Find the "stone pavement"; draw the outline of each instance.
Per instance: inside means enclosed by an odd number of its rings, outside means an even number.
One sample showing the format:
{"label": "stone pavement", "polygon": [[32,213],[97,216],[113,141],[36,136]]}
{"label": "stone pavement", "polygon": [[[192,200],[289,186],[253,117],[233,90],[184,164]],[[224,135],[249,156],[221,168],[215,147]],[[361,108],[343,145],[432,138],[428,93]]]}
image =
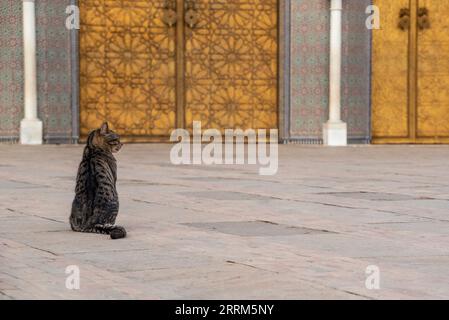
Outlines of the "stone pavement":
{"label": "stone pavement", "polygon": [[[118,223],[127,227],[129,238],[111,241],[106,235],[71,233],[68,222],[77,167],[83,146],[38,146],[0,145],[0,299],[111,299],[243,299],[416,299],[449,299],[449,146],[354,146],[346,148],[326,148],[318,146],[280,145],[279,173],[274,176],[258,176],[258,166],[248,165],[222,166],[172,166],[169,161],[170,145],[126,145],[119,155],[119,190],[121,205]],[[80,290],[67,290],[65,269],[70,265],[80,266]],[[380,271],[380,290],[370,290],[365,287],[366,267],[376,265]]]}

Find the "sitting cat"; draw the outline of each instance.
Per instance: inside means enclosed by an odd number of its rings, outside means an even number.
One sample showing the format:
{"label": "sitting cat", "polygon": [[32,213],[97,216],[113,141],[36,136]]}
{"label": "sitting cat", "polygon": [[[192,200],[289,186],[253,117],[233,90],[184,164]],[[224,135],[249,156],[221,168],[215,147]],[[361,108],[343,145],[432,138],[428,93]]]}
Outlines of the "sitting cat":
{"label": "sitting cat", "polygon": [[95,130],[89,134],[86,147],[85,147],[82,160],[79,166],[76,183],[75,197],[73,201],[70,222],[72,230],[78,232],[85,232],[109,234],[112,239],[117,239],[126,237],[126,231],[123,227],[114,225],[119,209],[119,202],[116,189],[117,171],[116,161],[113,155],[121,149],[122,145],[119,137],[116,133],[109,129],[107,121],[99,129]]}

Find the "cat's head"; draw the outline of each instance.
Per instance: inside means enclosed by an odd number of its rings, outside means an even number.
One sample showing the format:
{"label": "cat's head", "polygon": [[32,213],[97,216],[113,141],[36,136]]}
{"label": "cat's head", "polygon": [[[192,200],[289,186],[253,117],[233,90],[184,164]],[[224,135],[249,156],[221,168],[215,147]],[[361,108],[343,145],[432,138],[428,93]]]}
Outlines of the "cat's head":
{"label": "cat's head", "polygon": [[109,152],[115,153],[119,151],[123,145],[120,141],[119,135],[113,131],[109,129],[109,126],[107,122],[104,122],[100,128],[93,131],[89,136],[87,144],[91,148],[98,148],[103,150]]}

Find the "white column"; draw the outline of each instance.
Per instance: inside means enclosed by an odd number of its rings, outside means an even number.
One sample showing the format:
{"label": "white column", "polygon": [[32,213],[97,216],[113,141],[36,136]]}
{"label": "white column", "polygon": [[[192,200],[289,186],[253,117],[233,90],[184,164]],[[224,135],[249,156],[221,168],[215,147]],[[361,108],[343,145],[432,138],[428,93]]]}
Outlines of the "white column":
{"label": "white column", "polygon": [[24,77],[24,118],[21,122],[20,131],[20,140],[22,144],[32,144],[30,145],[42,144],[43,140],[43,128],[42,121],[37,118],[37,83],[36,60],[36,33],[35,10],[35,0],[23,0],[23,23]]}
{"label": "white column", "polygon": [[323,141],[325,145],[334,146],[347,146],[347,125],[341,119],[341,62],[342,40],[342,0],[331,0],[330,9],[330,69],[329,80],[330,84],[329,101],[329,121],[323,125]]}

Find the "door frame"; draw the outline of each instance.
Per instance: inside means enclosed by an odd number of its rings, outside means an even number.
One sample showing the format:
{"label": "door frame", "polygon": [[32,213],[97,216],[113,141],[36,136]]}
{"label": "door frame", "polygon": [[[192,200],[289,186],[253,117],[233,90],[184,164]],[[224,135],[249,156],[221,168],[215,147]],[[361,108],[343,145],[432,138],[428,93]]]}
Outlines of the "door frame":
{"label": "door frame", "polygon": [[[279,141],[284,141],[289,138],[290,116],[289,118],[290,80],[290,8],[290,0],[277,0],[278,32],[278,46],[277,73],[278,77],[277,82],[277,109],[279,137]],[[71,83],[71,103],[72,125],[72,135],[74,143],[78,143],[80,139],[80,54],[79,29],[72,29],[70,33],[70,49]],[[177,102],[176,106],[177,112],[182,112],[177,114],[177,127],[184,119],[184,115],[183,110],[179,110],[180,103]],[[79,0],[70,0],[70,5],[79,6]],[[177,89],[177,101],[180,99],[184,100],[184,97],[180,97],[182,91]],[[159,138],[153,142],[161,142]],[[177,85],[182,85],[180,80]]]}

